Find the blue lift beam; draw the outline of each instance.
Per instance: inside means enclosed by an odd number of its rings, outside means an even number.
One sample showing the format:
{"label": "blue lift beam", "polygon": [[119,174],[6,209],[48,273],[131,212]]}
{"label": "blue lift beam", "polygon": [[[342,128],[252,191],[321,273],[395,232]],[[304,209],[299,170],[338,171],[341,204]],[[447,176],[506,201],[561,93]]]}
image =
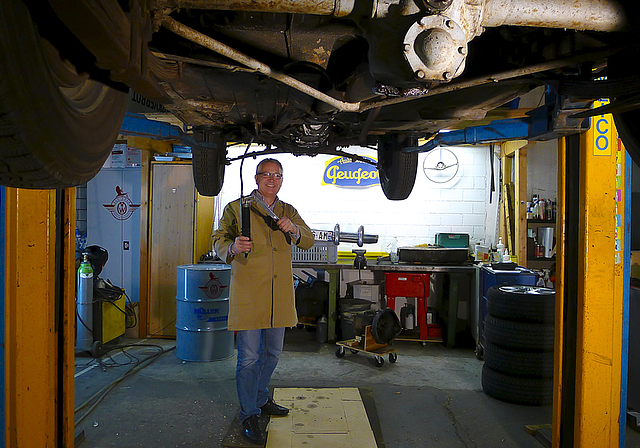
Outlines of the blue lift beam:
{"label": "blue lift beam", "polygon": [[458,130],[440,132],[423,145],[412,148],[405,148],[405,152],[428,152],[440,146],[473,145],[515,140],[541,141],[556,139],[569,135],[587,131],[589,127],[589,118],[573,118],[572,115],[590,108],[590,102],[570,102],[565,98],[558,95],[550,86],[545,92],[545,104],[528,112],[526,117],[521,118],[497,120],[485,125],[468,127]]}
{"label": "blue lift beam", "polygon": [[150,120],[142,115],[136,114],[126,113],[121,127],[120,134],[124,135],[144,137],[159,140],[175,140],[182,141],[186,138],[189,138],[179,127],[165,122]]}

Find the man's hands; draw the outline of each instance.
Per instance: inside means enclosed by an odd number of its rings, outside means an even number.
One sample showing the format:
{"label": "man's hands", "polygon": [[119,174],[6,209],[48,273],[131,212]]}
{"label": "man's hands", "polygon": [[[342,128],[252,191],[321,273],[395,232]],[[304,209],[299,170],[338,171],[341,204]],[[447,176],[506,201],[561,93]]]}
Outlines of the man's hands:
{"label": "man's hands", "polygon": [[235,253],[239,254],[240,253],[247,253],[251,251],[253,246],[252,240],[248,237],[244,236],[237,236],[234,241],[233,245],[233,249]]}
{"label": "man's hands", "polygon": [[[253,247],[253,242],[249,237],[243,236],[237,236],[234,241],[233,246],[233,252],[237,254],[244,253],[250,253]],[[298,232],[298,228],[289,218],[283,217],[278,220],[277,224],[281,231],[285,233],[289,233],[295,236]]]}
{"label": "man's hands", "polygon": [[298,232],[298,228],[295,224],[291,222],[289,218],[285,217],[281,217],[277,222],[278,227],[285,233],[290,233],[294,235]]}

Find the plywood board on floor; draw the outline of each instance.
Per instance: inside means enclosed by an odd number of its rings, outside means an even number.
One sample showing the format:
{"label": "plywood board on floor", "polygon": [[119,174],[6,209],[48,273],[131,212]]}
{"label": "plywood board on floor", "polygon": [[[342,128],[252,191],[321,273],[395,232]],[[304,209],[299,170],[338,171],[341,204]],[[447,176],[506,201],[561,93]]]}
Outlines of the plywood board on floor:
{"label": "plywood board on floor", "polygon": [[291,447],[322,448],[330,447],[361,448],[376,448],[377,444],[367,416],[366,411],[359,392],[357,388],[276,388],[274,392],[274,401],[290,409],[289,416],[271,419],[268,428],[267,448],[287,448]]}

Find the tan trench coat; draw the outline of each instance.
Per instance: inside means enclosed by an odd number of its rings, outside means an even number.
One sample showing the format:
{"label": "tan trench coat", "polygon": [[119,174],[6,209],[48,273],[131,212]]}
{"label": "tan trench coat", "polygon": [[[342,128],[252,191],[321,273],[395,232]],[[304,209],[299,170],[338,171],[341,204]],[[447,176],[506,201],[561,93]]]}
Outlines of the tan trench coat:
{"label": "tan trench coat", "polygon": [[[296,244],[289,234],[284,234],[273,220],[254,207],[251,208],[251,237],[253,241],[253,249],[246,258],[243,253],[232,257],[228,257],[228,248],[240,233],[240,203],[239,199],[228,204],[225,208],[218,227],[213,236],[213,245],[218,256],[231,266],[231,276],[228,326],[229,330],[246,330],[267,328],[290,327],[297,325],[291,258],[291,244]],[[277,199],[274,209],[275,214],[280,217],[287,217],[300,229],[300,239],[296,245],[303,249],[310,249],[314,243],[314,235],[294,207]]]}

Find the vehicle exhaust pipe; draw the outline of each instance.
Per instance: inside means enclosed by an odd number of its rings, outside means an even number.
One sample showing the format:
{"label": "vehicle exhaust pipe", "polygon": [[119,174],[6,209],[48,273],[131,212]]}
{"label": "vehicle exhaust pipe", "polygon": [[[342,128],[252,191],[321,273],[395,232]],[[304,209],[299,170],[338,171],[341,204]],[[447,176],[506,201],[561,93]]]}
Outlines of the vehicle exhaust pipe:
{"label": "vehicle exhaust pipe", "polygon": [[220,10],[277,13],[325,15],[339,17],[343,17],[348,15],[354,10],[355,0],[286,0],[282,1],[264,0],[155,0],[152,5],[152,9],[157,10],[180,8],[210,10]]}

